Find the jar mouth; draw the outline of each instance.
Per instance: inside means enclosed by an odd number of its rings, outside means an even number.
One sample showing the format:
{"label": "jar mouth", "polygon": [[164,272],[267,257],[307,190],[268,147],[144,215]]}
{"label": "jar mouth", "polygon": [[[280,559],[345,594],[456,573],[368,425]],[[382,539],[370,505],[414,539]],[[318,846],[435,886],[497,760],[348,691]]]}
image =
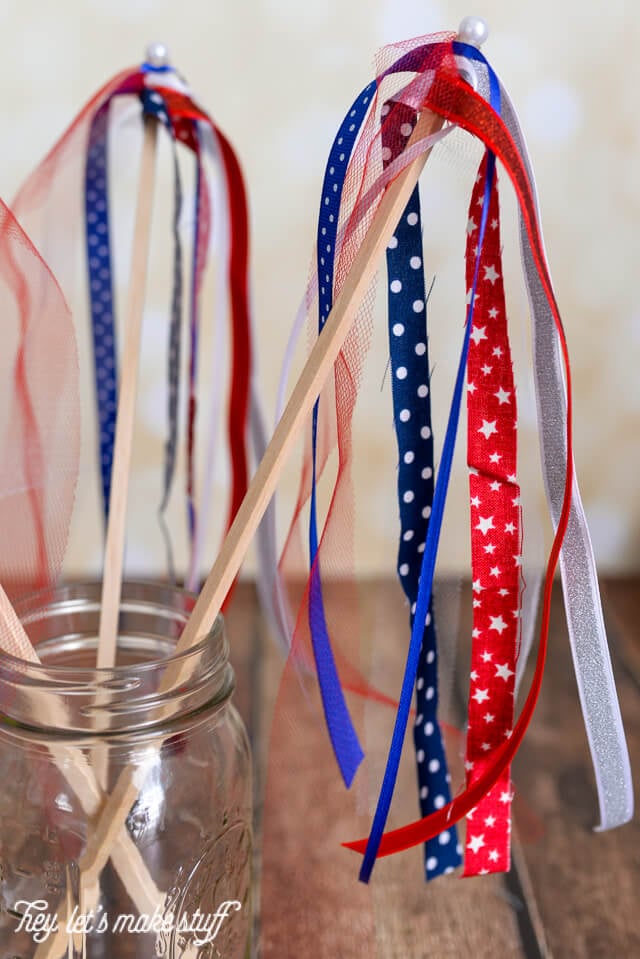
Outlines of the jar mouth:
{"label": "jar mouth", "polygon": [[[0,660],[0,712],[16,723],[38,728],[47,724],[47,717],[55,716],[61,732],[99,732],[138,729],[228,700],[233,688],[233,672],[229,664],[223,617],[218,614],[210,631],[189,649],[176,654],[174,649],[196,601],[194,595],[180,588],[154,583],[125,581],[122,586],[116,661],[115,666],[96,668],[101,598],[101,583],[72,584],[34,594],[16,603],[16,610],[35,648],[41,662],[32,662],[4,653]],[[168,668],[176,666],[187,679],[178,689],[163,690],[161,679]]]}
{"label": "jar mouth", "polygon": [[[160,664],[164,667],[180,662],[199,652],[212,643],[222,646],[224,630],[223,614],[218,614],[209,632],[187,650],[177,654],[169,652],[179,637],[198,598],[192,593],[178,587],[143,581],[124,581],[122,585],[120,623],[122,627],[123,612],[129,623],[128,632],[145,621],[142,631],[152,631],[155,637],[165,633],[163,646],[169,655],[135,665],[139,669],[154,669]],[[15,605],[15,610],[39,654],[47,654],[53,636],[57,640],[63,637],[71,640],[90,631],[94,621],[99,622],[101,598],[101,584],[96,582],[70,584],[37,592],[21,599]],[[66,673],[77,676],[83,667],[46,661],[46,666],[62,679]],[[129,671],[132,664],[116,665],[108,667],[86,667],[93,676]],[[2,657],[17,664],[28,662],[7,652]],[[61,628],[68,624],[70,631],[61,634]],[[97,633],[94,642],[97,649]]]}

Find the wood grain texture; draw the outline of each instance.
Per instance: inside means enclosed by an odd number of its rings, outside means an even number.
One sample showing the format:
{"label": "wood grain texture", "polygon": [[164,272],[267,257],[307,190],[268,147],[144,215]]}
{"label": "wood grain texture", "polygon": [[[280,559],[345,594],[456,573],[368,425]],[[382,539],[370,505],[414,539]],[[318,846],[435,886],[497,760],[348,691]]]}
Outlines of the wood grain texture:
{"label": "wood grain texture", "polygon": [[[364,710],[365,750],[373,750],[373,772],[363,781],[360,773],[354,788],[360,792],[359,801],[349,801],[324,755],[327,737],[322,725],[296,702],[285,702],[292,693],[286,691],[277,708],[288,710],[293,737],[308,747],[294,755],[283,750],[270,756],[271,776],[275,775],[262,834],[267,843],[268,869],[263,876],[262,902],[263,959],[298,959],[312,940],[316,957],[340,956],[349,959],[369,955],[384,959],[447,959],[466,955],[484,959],[523,956],[516,907],[500,876],[460,882],[457,876],[444,877],[428,885],[424,881],[421,849],[379,861],[368,888],[357,882],[359,858],[338,848],[341,841],[368,828],[394,713],[389,709]],[[392,696],[398,691],[409,626],[404,600],[394,582],[366,583],[361,592],[361,617],[359,625],[365,657],[375,650],[370,666],[382,689]],[[406,821],[418,815],[412,747],[408,737],[393,809],[394,822]],[[273,662],[279,655],[269,647],[263,657],[271,664],[264,676],[263,702],[268,720],[280,671]],[[331,584],[330,604],[349,611],[349,600],[341,601],[339,584]],[[315,873],[325,869],[331,860],[331,885],[315,883]],[[266,761],[263,737],[257,760]],[[461,763],[458,759],[456,776],[462,777]],[[461,740],[455,737],[452,744],[455,752]],[[349,704],[358,709],[354,696]]]}
{"label": "wood grain texture", "polygon": [[628,577],[617,579],[605,579],[601,584],[609,638],[621,668],[626,668],[635,681],[640,692],[640,579]]}
{"label": "wood grain texture", "polygon": [[[600,959],[640,955],[640,928],[636,902],[640,879],[640,824],[637,817],[624,827],[600,834],[592,831],[599,817],[595,785],[578,698],[560,595],[556,590],[551,629],[549,659],[537,712],[513,768],[517,789],[542,822],[543,837],[523,848],[550,950],[555,956],[576,959]],[[612,659],[634,772],[634,782],[637,795],[640,748],[640,702],[629,674],[621,668],[615,638],[610,636]],[[605,614],[611,620],[614,604],[605,602]]]}
{"label": "wood grain texture", "polygon": [[[640,923],[635,902],[640,883],[640,834],[638,816],[628,826],[606,833],[593,833],[597,802],[571,662],[560,591],[555,594],[549,657],[539,708],[513,768],[516,793],[513,862],[510,875],[461,880],[445,876],[428,885],[421,881],[421,849],[379,861],[367,892],[362,890],[350,862],[331,888],[311,888],[311,894],[299,896],[299,884],[313,873],[314,851],[298,841],[301,819],[310,839],[328,829],[338,842],[354,822],[336,787],[322,780],[321,765],[306,764],[307,788],[301,788],[297,770],[279,759],[280,808],[269,805],[267,829],[278,846],[278,871],[270,870],[262,896],[270,935],[262,958],[298,959],[314,940],[313,956],[358,959],[366,954],[381,959],[448,959],[452,957],[535,959],[615,959],[640,955]],[[252,630],[250,663],[236,650],[239,697],[245,676],[256,711],[247,713],[254,742],[258,783],[264,780],[269,723],[283,663],[260,620],[250,586],[243,584],[230,611],[229,634]],[[362,586],[360,632],[373,678],[391,695],[399,689],[399,672],[407,642],[407,609],[395,581],[376,581]],[[638,650],[637,624],[640,612],[640,580],[604,583],[603,592],[614,665],[637,786],[640,757],[640,703],[627,652]],[[393,813],[395,823],[417,816],[411,743],[405,749]],[[366,747],[379,740],[372,766],[379,774],[390,731],[388,716],[365,711]],[[461,738],[449,736],[454,790],[460,781]],[[468,620],[463,589],[456,629],[461,634],[460,659],[464,661]],[[309,756],[322,747],[323,729],[309,725]],[[257,850],[262,848],[261,791],[257,789]],[[343,921],[323,934],[324,922],[338,910]],[[364,799],[370,804],[380,778],[372,774]],[[340,605],[340,588],[333,586],[333,601]],[[357,912],[364,902],[365,919]]]}

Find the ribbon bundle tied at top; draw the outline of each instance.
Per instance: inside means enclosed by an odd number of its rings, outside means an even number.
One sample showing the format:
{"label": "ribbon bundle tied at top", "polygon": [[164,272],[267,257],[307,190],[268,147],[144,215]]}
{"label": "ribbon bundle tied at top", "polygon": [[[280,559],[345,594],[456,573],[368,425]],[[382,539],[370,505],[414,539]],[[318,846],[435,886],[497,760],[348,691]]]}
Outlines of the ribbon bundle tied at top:
{"label": "ribbon bundle tied at top", "polygon": [[[232,479],[229,524],[233,518],[248,486],[247,427],[251,350],[248,292],[248,230],[246,196],[238,162],[229,142],[179,82],[178,89],[168,83],[166,73],[145,65],[103,96],[91,120],[85,176],[86,242],[95,367],[96,396],[104,514],[108,517],[116,413],[117,363],[116,328],[113,303],[107,165],[110,105],[114,97],[136,93],[140,98],[143,112],[165,126],[173,148],[174,170],[174,209],[173,222],[174,256],[168,340],[167,395],[167,435],[159,511],[162,518],[170,495],[175,472],[178,440],[178,399],[181,386],[181,357],[183,292],[183,253],[179,226],[183,202],[177,143],[193,152],[196,165],[196,185],[194,193],[194,235],[188,344],[189,349],[185,436],[186,457],[185,486],[187,528],[191,554],[189,565],[191,582],[199,561],[202,537],[198,534],[198,513],[195,503],[195,422],[197,411],[197,375],[202,286],[210,242],[212,197],[204,160],[209,145],[205,133],[213,137],[225,181],[232,239],[228,265],[228,283],[233,292],[231,301],[232,367],[228,431]],[[211,475],[204,483],[204,512],[207,517]]]}
{"label": "ribbon bundle tied at top", "polygon": [[[377,855],[386,855],[449,832],[456,821],[470,813],[464,871],[469,875],[508,867],[509,810],[512,794],[508,767],[527,729],[539,692],[547,644],[551,583],[565,533],[579,511],[571,452],[571,385],[565,339],[546,264],[529,166],[511,103],[485,58],[475,49],[446,37],[421,38],[388,50],[377,81],[378,88],[399,72],[415,74],[394,98],[415,114],[426,108],[448,121],[444,133],[455,124],[480,139],[489,151],[473,194],[468,224],[467,279],[469,307],[453,401],[433,497],[425,537],[415,544],[423,546],[410,647],[389,760],[371,838],[345,844],[365,854],[361,878],[368,879]],[[418,670],[437,661],[423,624],[432,623],[431,584],[465,378],[467,382],[474,615],[466,787],[450,800],[442,790],[437,806],[413,824],[383,835],[415,683],[424,689],[427,677]],[[542,404],[541,431],[547,433],[551,417],[561,428],[563,481],[549,484],[556,534],[547,565],[539,650],[532,684],[518,719],[514,721],[516,651],[519,640],[522,583],[520,569],[522,527],[516,474],[515,387],[509,352],[500,262],[496,157],[512,181],[519,202],[525,255],[525,277],[532,296],[534,331],[552,353],[557,377],[548,402]],[[384,142],[391,111],[366,89],[350,110],[332,149],[325,178],[318,243],[318,296],[324,319],[348,272],[381,197],[391,180],[422,150],[434,143],[411,144],[411,118],[399,150]],[[343,367],[350,372],[350,384],[358,384],[367,323],[361,318],[337,361],[334,388],[338,447],[350,436],[354,399],[345,404]],[[321,566],[328,545],[340,541],[335,510],[329,512],[320,537],[313,507],[311,540],[312,570],[309,582],[314,593],[322,596]],[[334,663],[333,681],[353,674],[349,643],[336,626],[326,629],[330,612],[324,611],[322,646]],[[616,725],[615,688],[607,690],[616,748],[616,765],[625,798],[618,805],[625,812],[607,817],[610,825],[623,821],[629,810],[628,761],[621,725]],[[394,393],[409,376],[409,366],[394,359],[394,338],[407,329],[406,312],[389,315]],[[312,493],[316,477],[318,424],[328,393],[316,408],[313,430],[313,469],[304,472],[299,503]],[[398,436],[432,388],[426,377],[412,403],[395,404]],[[341,727],[349,720],[340,688],[322,692],[328,729],[336,720],[335,703],[340,701]],[[404,486],[400,474],[401,557],[415,534],[403,515],[415,491]],[[457,57],[470,58],[480,81],[478,93],[460,76]],[[350,458],[341,456],[333,502],[348,479]],[[400,277],[390,276],[389,296],[392,311],[404,285]],[[593,646],[606,656],[606,636],[600,627],[593,634]],[[593,709],[584,709],[588,730],[599,720]],[[399,572],[403,585],[412,565],[400,559]],[[561,569],[565,583],[577,572],[562,560]],[[539,391],[546,375],[538,360],[535,385]],[[421,291],[411,303],[420,314],[425,298]],[[387,258],[391,269],[395,267],[395,235]],[[593,575],[589,588],[598,609],[597,581]],[[582,539],[589,540],[582,516],[576,520]],[[420,779],[421,799],[428,797],[430,787]],[[599,777],[601,805],[606,802],[606,787]],[[557,465],[546,459],[544,466],[558,476]],[[593,754],[596,766],[604,766],[604,757]],[[435,681],[426,687],[436,699]],[[418,761],[426,754],[419,744]],[[360,317],[369,316],[366,303]],[[353,724],[349,735],[357,743]]]}
{"label": "ribbon bundle tied at top", "polygon": [[[117,174],[117,146],[110,145],[116,131],[113,106],[116,100],[138,103],[140,125],[146,115],[165,127],[173,155],[174,207],[172,221],[173,257],[171,300],[167,325],[166,418],[167,429],[163,463],[158,472],[158,512],[168,547],[169,568],[172,573],[171,542],[163,515],[173,488],[177,461],[184,462],[184,514],[188,545],[186,586],[196,590],[204,561],[205,534],[209,525],[219,442],[218,422],[226,414],[230,480],[227,526],[231,523],[247,489],[251,451],[259,460],[266,444],[266,429],[259,401],[250,317],[248,205],[240,164],[229,141],[195,100],[172,68],[145,65],[119,73],[96,93],[17,194],[14,206],[55,271],[70,301],[74,299],[75,274],[70,269],[81,223],[84,219],[97,434],[98,471],[105,522],[108,518],[116,416],[118,373],[118,328],[115,315],[114,266],[121,230],[110,212],[110,183]],[[181,222],[187,199],[183,194],[179,150],[186,149],[194,156],[193,233],[191,264],[185,263]],[[204,275],[213,258],[218,259],[212,353],[206,357],[202,348]],[[275,568],[275,540],[268,524],[262,525],[259,536],[266,569]],[[208,420],[201,459],[196,448],[196,420],[206,403]],[[224,326],[228,321],[230,349],[226,357]],[[180,355],[183,342],[189,353],[185,359]],[[228,382],[228,402],[222,395]],[[179,424],[179,414],[184,409],[184,422]],[[182,441],[185,456],[177,454]],[[182,309],[187,294],[188,310]]]}

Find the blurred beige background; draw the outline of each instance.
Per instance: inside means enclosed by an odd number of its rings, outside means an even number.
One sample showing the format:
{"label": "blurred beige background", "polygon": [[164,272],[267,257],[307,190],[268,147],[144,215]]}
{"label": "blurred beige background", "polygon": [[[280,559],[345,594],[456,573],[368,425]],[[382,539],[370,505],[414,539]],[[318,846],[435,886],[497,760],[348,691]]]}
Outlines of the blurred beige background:
{"label": "blurred beige background", "polygon": [[[233,3],[180,0],[59,0],[55,3],[4,0],[0,9],[3,144],[0,193],[9,202],[18,185],[90,95],[115,71],[139,61],[149,40],[163,39],[196,95],[235,144],[245,170],[252,205],[254,298],[263,395],[270,421],[273,415],[279,366],[308,273],[322,174],[330,142],[348,104],[372,75],[374,51],[387,42],[455,28],[466,13],[486,17],[492,32],[485,51],[518,106],[537,176],[547,248],[571,351],[575,391],[575,457],[600,571],[637,570],[640,565],[640,390],[637,373],[640,356],[640,308],[636,289],[640,249],[640,128],[637,122],[639,10],[623,0],[509,2],[489,0],[473,9],[455,0],[241,0]],[[443,384],[436,414],[439,437],[464,316],[463,227],[472,162],[455,148],[429,164],[423,183],[429,272],[438,276],[432,306],[436,390]],[[395,455],[388,390],[384,338],[377,334],[361,404],[356,448],[358,513],[357,568],[361,573],[392,571],[396,537],[393,483]],[[456,483],[442,543],[442,567],[462,569],[468,552],[463,461],[459,458]],[[127,570],[163,568],[163,552],[155,518],[132,507]],[[164,376],[160,350],[146,354],[139,413],[148,433],[163,437],[155,396]],[[538,469],[531,400],[523,397],[523,465],[527,476]],[[73,539],[71,561],[81,567],[100,565],[94,530]],[[141,463],[133,482],[132,493],[143,501],[158,472],[152,462]],[[167,288],[159,269],[150,286],[149,311],[164,309]],[[296,485],[293,465],[283,484],[279,523],[284,527]],[[514,232],[504,235],[509,275],[517,275]],[[524,331],[526,302],[514,283],[513,313]],[[539,487],[531,490],[537,516],[543,516]],[[218,533],[212,530],[208,558],[212,560]],[[94,505],[79,503],[86,516],[96,517]],[[524,357],[528,334],[518,334]],[[217,493],[223,498],[224,477],[218,477]]]}

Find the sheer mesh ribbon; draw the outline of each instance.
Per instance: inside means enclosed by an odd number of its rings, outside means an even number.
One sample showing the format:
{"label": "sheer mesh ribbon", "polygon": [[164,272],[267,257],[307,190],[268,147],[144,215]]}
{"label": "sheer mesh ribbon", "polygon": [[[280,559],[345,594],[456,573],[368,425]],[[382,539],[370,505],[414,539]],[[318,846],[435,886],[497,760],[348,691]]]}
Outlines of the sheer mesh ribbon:
{"label": "sheer mesh ribbon", "polygon": [[[204,172],[200,129],[211,131],[204,150],[215,144],[213,163],[218,162],[229,212],[222,219],[230,225],[227,263],[222,264],[230,290],[230,390],[227,431],[231,465],[231,487],[228,517],[229,525],[246,490],[248,478],[248,427],[252,365],[248,280],[248,213],[242,174],[232,146],[171,71],[153,72],[146,68],[121,72],[96,94],[21,189],[14,204],[50,260],[70,298],[74,288],[74,255],[82,207],[78,184],[84,182],[91,323],[94,357],[100,479],[105,512],[107,516],[115,421],[115,400],[117,373],[116,324],[113,293],[111,225],[109,219],[108,171],[107,156],[110,108],[114,97],[142,98],[144,111],[153,113],[167,128],[174,151],[175,207],[173,221],[174,255],[173,289],[168,330],[167,409],[168,430],[163,471],[161,514],[166,506],[174,476],[178,438],[178,393],[187,390],[187,420],[184,426],[186,521],[191,546],[190,585],[197,585],[194,569],[202,558],[202,537],[198,529],[195,486],[195,428],[202,279],[209,252],[209,226],[212,194],[210,176]],[[183,388],[180,346],[182,335],[182,249],[178,226],[182,204],[179,170],[175,150],[178,143],[194,152],[197,172],[194,217],[195,236],[186,382]],[[211,462],[199,497],[207,514],[213,468]],[[214,357],[213,365],[222,369],[222,358]],[[60,223],[65,222],[64,240],[60,234]],[[80,172],[86,155],[84,178]],[[254,389],[252,405],[258,400]]]}
{"label": "sheer mesh ribbon", "polygon": [[[12,600],[55,583],[63,561],[74,500],[79,464],[80,417],[77,350],[71,315],[55,277],[10,210],[0,200],[0,299],[3,337],[0,416],[0,585]],[[2,617],[2,648],[21,655]]]}

